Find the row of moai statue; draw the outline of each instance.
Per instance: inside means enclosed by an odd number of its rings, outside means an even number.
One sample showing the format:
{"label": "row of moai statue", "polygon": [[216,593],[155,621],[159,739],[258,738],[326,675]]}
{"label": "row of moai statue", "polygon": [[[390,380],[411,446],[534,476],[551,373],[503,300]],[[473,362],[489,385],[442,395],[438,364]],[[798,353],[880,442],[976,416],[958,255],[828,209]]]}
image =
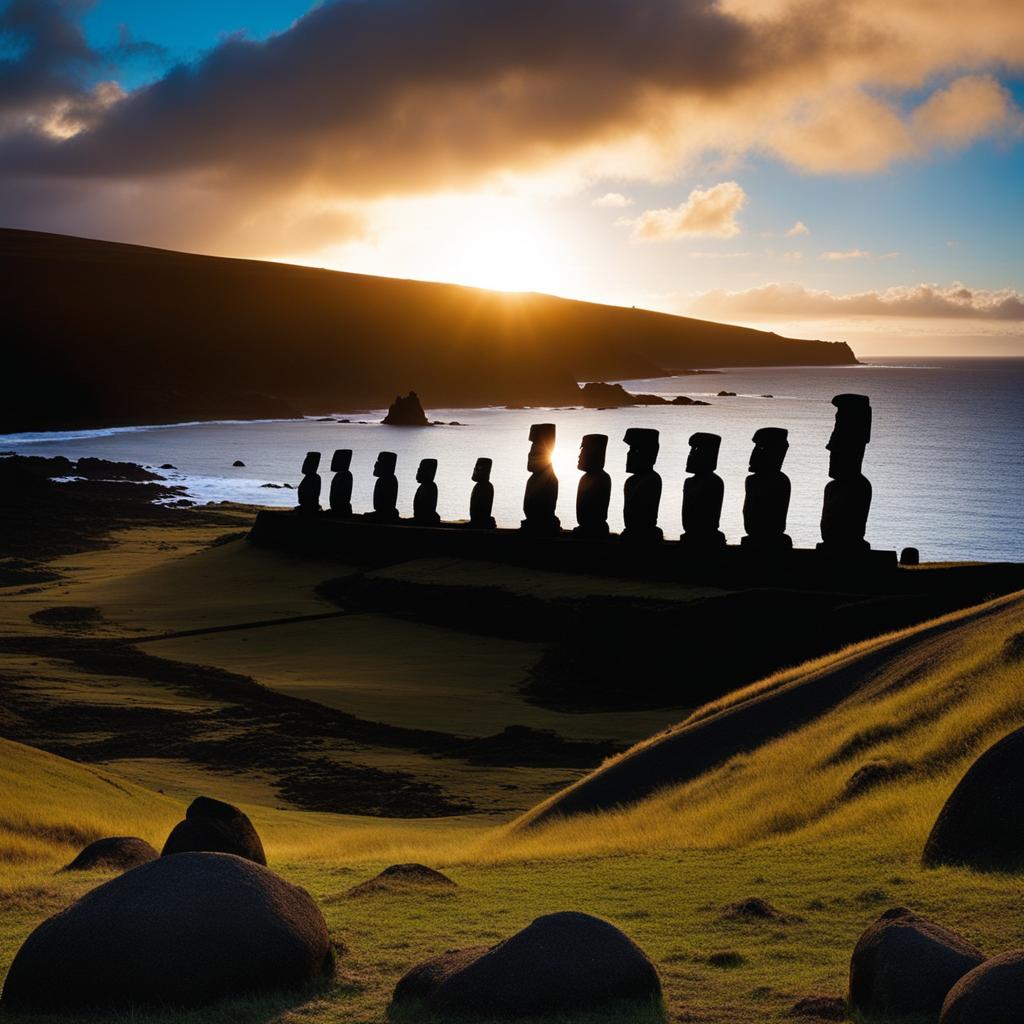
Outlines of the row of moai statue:
{"label": "row of moai statue", "polygon": [[[864,537],[872,494],[870,482],[862,475],[862,463],[871,432],[871,406],[866,395],[842,394],[834,397],[835,425],[828,444],[830,481],[825,490],[819,550],[838,555],[853,555],[870,547]],[[754,554],[773,555],[792,549],[792,541],[785,532],[791,491],[790,481],[782,469],[788,449],[788,431],[766,426],[755,431],[743,506],[745,535],[740,544]],[[682,503],[682,544],[694,553],[718,550],[726,544],[720,525],[725,485],[717,473],[721,436],[701,431],[690,436]],[[657,524],[663,480],[654,468],[659,452],[659,430],[630,427],[623,437],[627,447],[623,540],[654,543],[664,536]],[[552,463],[556,434],[554,423],[532,425],[521,530],[529,535],[552,536],[562,532],[556,512],[559,484]],[[612,483],[605,469],[608,435],[588,434],[582,438],[577,468],[583,472],[577,488],[575,536],[598,539],[609,536],[608,517]],[[380,451],[374,467],[373,511],[362,517],[382,523],[398,523],[396,453]],[[473,471],[469,527],[494,530],[492,460],[479,458]],[[419,464],[412,522],[421,525],[438,525],[436,459],[423,459]],[[331,460],[330,514],[352,517],[351,449],[339,449]],[[320,453],[309,452],[304,460],[298,494],[300,512],[320,512]]]}

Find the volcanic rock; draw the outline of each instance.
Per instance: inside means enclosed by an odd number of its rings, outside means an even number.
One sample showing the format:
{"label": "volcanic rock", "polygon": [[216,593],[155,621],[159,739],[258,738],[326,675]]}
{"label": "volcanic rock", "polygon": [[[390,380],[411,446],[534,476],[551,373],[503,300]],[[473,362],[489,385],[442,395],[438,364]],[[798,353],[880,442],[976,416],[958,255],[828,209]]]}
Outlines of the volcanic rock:
{"label": "volcanic rock", "polygon": [[451,890],[457,888],[456,883],[439,871],[417,863],[391,865],[374,877],[357,885],[348,891],[347,896],[356,897],[383,892],[399,892],[423,889],[432,889]]}
{"label": "volcanic rock", "polygon": [[141,838],[118,836],[98,839],[85,847],[63,870],[68,871],[97,870],[126,870],[158,858],[158,853],[152,845]]}
{"label": "volcanic rock", "polygon": [[187,809],[185,818],[173,828],[162,850],[161,857],[188,852],[206,851],[234,854],[262,865],[266,865],[266,858],[260,838],[247,815],[233,805],[207,797],[198,797]]}
{"label": "volcanic rock", "polygon": [[995,956],[964,975],[948,993],[942,1008],[940,1024],[1017,1024],[1021,1020],[1024,1003],[1024,950],[1018,949]]}
{"label": "volcanic rock", "polygon": [[387,425],[410,426],[430,426],[416,391],[411,391],[405,396],[398,395],[389,408],[388,412],[382,422]]}

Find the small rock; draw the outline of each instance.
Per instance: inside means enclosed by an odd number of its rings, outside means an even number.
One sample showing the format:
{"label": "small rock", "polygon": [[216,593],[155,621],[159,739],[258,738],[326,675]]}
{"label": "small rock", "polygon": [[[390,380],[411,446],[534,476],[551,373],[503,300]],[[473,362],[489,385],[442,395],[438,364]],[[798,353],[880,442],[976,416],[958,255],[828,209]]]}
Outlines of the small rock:
{"label": "small rock", "polygon": [[850,968],[849,1003],[853,1009],[867,1017],[937,1016],[948,992],[961,977],[984,960],[984,954],[956,933],[902,907],[896,907],[887,911],[862,934],[853,952]]}
{"label": "small rock", "polygon": [[357,897],[384,892],[398,892],[431,888],[449,890],[457,888],[456,883],[439,871],[417,863],[392,865],[380,872],[377,876],[357,885],[348,891],[347,896]]}
{"label": "small rock", "polygon": [[942,1010],[939,1024],[1020,1024],[1024,1004],[1024,950],[1017,949],[995,956],[964,975],[947,994]]}
{"label": "small rock", "polygon": [[764,899],[754,897],[724,907],[721,916],[722,920],[739,921],[772,921],[778,923],[800,923],[803,919],[798,916],[785,913],[779,910]]}
{"label": "small rock", "polygon": [[159,854],[151,844],[140,838],[119,836],[98,839],[85,847],[63,870],[68,871],[101,870],[120,870],[124,871],[157,858]]}
{"label": "small rock", "polygon": [[235,460],[232,464],[233,467],[245,467],[246,464],[241,460]]}
{"label": "small rock", "polygon": [[817,995],[811,995],[800,1000],[788,1011],[787,1016],[797,1018],[822,1021],[845,1021],[847,1017],[845,1000],[840,997]]}
{"label": "small rock", "polygon": [[233,854],[262,865],[266,865],[266,858],[260,838],[247,815],[233,805],[207,797],[197,797],[188,808],[185,818],[174,827],[164,845],[161,856],[165,857],[182,853],[201,851]]}
{"label": "small rock", "polygon": [[736,397],[737,393],[732,391],[724,390],[720,390],[717,394],[718,397]]}
{"label": "small rock", "polygon": [[163,470],[175,470],[178,468],[174,465],[169,463],[164,463],[159,468]]}
{"label": "small rock", "polygon": [[444,1015],[491,1020],[497,1015],[508,1017],[579,1014],[625,1001],[660,1005],[661,987],[657,972],[649,959],[624,933],[610,923],[583,913],[563,912],[540,917],[523,930],[495,946],[448,951],[413,968],[397,984],[392,1001],[395,1008],[421,1009],[427,1015]]}

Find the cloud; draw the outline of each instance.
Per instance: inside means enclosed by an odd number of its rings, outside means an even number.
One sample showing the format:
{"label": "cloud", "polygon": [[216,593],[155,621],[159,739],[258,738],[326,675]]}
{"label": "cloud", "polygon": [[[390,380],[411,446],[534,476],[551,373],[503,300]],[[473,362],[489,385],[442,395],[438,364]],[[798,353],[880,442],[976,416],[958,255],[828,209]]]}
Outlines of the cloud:
{"label": "cloud", "polygon": [[631,206],[635,200],[619,192],[608,192],[601,196],[592,200],[592,205],[601,208],[625,208]]}
{"label": "cloud", "polygon": [[826,261],[841,261],[866,259],[871,257],[871,252],[859,249],[852,249],[850,250],[834,250],[822,252],[819,258]]}
{"label": "cloud", "polygon": [[810,234],[810,230],[802,220],[797,220],[785,233],[786,237],[794,237],[806,235]]}
{"label": "cloud", "polygon": [[1024,321],[1024,293],[1014,289],[988,290],[968,288],[958,281],[946,286],[923,284],[843,295],[810,289],[795,283],[774,283],[738,292],[715,290],[703,293],[690,306],[693,313],[727,318],[760,317],[804,319],[833,318],[856,316],[879,317],[972,318],[1005,321]]}
{"label": "cloud", "polygon": [[[0,218],[66,231],[104,220],[103,204],[118,196],[113,223],[160,221],[151,204],[178,210],[172,231],[205,231],[207,210],[216,207],[226,240],[251,220],[272,220],[276,209],[314,212],[322,206],[551,179],[590,189],[597,180],[670,180],[683,162],[712,151],[725,162],[750,150],[769,152],[808,172],[870,173],[935,146],[960,146],[985,135],[1015,133],[1018,114],[991,72],[1024,68],[1024,28],[1014,5],[995,0],[716,0],[379,0],[328,0],[265,41],[230,35],[201,58],[127,94],[114,85],[116,61],[148,52],[126,32],[110,52],[90,49],[80,27],[87,0],[9,0],[0,17],[6,59],[0,60]],[[934,93],[908,113],[907,99],[928,86]],[[56,209],[76,210],[73,218],[57,221]]]}
{"label": "cloud", "polygon": [[735,218],[746,202],[746,193],[736,181],[721,182],[705,190],[693,189],[686,200],[675,208],[655,209],[645,211],[633,221],[633,239],[641,241],[660,241],[699,236],[725,238],[735,237],[741,230]]}

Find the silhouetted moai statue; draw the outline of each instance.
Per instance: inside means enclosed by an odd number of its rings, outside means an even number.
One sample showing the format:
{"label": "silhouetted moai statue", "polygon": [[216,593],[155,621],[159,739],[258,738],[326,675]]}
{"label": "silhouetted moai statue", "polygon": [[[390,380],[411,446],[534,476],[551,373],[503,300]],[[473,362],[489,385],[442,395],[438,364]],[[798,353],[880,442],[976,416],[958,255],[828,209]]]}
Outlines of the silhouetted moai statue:
{"label": "silhouetted moai statue", "polygon": [[421,460],[415,477],[419,485],[414,496],[413,511],[413,522],[419,525],[437,525],[441,522],[436,509],[438,494],[438,490],[435,480],[437,465],[437,459],[427,458]]}
{"label": "silhouetted moai statue", "polygon": [[490,458],[481,457],[477,459],[472,476],[474,483],[470,500],[470,525],[475,528],[488,529],[494,529],[496,524],[492,514],[494,491],[493,484],[489,481],[493,462]]}
{"label": "silhouetted moai statue", "polygon": [[831,478],[825,489],[821,523],[822,542],[818,546],[820,550],[834,555],[845,556],[868,550],[870,546],[865,539],[866,525],[872,497],[871,483],[862,475],[862,464],[866,446],[870,441],[872,414],[869,397],[855,394],[840,394],[831,399],[836,411],[835,425],[827,447],[830,454],[828,474]]}
{"label": "silhouetted moai statue", "polygon": [[782,468],[788,449],[788,433],[786,429],[767,427],[758,429],[753,436],[754,447],[749,462],[750,475],[746,478],[743,518],[746,533],[741,542],[743,547],[752,551],[767,553],[792,549],[792,540],[785,532],[792,485]]}
{"label": "silhouetted moai statue", "polygon": [[521,530],[539,534],[557,534],[561,525],[555,513],[558,494],[558,481],[552,466],[552,454],[555,443],[556,424],[532,424],[530,431],[531,447],[527,465],[530,475],[525,490],[523,507],[525,518],[521,524]]}
{"label": "silhouetted moai statue", "polygon": [[350,469],[352,450],[348,449],[338,449],[333,453],[330,468],[334,475],[331,482],[329,496],[330,511],[332,515],[343,517],[352,516],[351,498],[353,483],[353,478]]}
{"label": "silhouetted moai statue", "polygon": [[305,514],[320,512],[321,480],[318,471],[321,456],[319,452],[308,452],[305,457],[302,466],[303,477],[298,487],[298,511]]}
{"label": "silhouetted moai statue", "polygon": [[680,539],[686,547],[696,553],[717,549],[725,546],[725,538],[719,528],[724,492],[724,483],[716,473],[721,437],[712,433],[699,432],[693,434],[689,440],[690,450],[685,469],[691,475],[684,482],[682,510],[683,534]]}
{"label": "silhouetted moai statue", "polygon": [[624,539],[642,541],[661,541],[663,534],[657,523],[662,487],[661,476],[653,469],[659,450],[659,430],[644,428],[628,428],[624,436],[624,442],[629,446],[625,470],[630,474],[624,486],[624,529],[622,535]]}
{"label": "silhouetted moai statue", "polygon": [[608,437],[601,434],[583,435],[577,466],[583,473],[578,485],[576,503],[576,514],[578,525],[573,532],[580,537],[603,537],[609,534],[607,519],[611,488],[610,476],[604,470]]}
{"label": "silhouetted moai statue", "polygon": [[376,481],[373,493],[373,510],[366,517],[380,522],[397,522],[399,518],[397,507],[398,483],[395,473],[397,458],[395,452],[383,451],[378,454],[373,471]]}

